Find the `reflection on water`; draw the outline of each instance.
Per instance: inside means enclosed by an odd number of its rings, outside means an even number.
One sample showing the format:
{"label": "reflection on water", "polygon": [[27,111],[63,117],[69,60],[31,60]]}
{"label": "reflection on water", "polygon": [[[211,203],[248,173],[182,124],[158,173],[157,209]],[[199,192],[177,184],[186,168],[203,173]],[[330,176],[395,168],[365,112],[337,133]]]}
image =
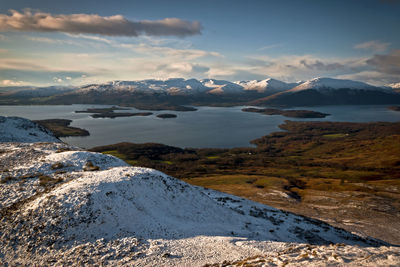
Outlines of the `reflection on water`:
{"label": "reflection on water", "polygon": [[[90,117],[90,114],[73,112],[77,110],[83,110],[91,108],[111,107],[107,105],[69,105],[67,106],[0,106],[0,115],[24,117],[30,119],[64,118],[73,120],[72,126],[87,129],[91,135],[87,137],[73,137],[61,138],[67,143],[85,148],[122,142],[131,142],[138,143],[153,142],[182,147],[214,147],[225,148],[250,146],[249,141],[278,130],[278,125],[287,120],[330,121],[346,121],[359,122],[382,121],[400,121],[400,112],[388,110],[385,106],[331,106],[295,108],[318,111],[332,115],[322,119],[298,119],[288,118],[278,115],[268,116],[255,113],[242,112],[240,107],[200,107],[194,112],[156,111],[153,115],[145,117],[128,117],[96,119]],[[177,114],[177,118],[163,119],[154,116],[161,113],[170,113]],[[133,108],[131,112],[142,112]]]}

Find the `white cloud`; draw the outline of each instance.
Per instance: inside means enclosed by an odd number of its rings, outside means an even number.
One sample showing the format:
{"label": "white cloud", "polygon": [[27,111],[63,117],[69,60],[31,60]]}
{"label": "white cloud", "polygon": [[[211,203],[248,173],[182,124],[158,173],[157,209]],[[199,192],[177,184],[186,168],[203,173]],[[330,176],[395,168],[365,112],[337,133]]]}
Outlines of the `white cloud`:
{"label": "white cloud", "polygon": [[283,45],[279,43],[277,44],[268,45],[258,48],[257,50],[259,51],[268,50],[273,48],[280,47]]}
{"label": "white cloud", "polygon": [[6,86],[21,86],[26,85],[26,83],[22,81],[8,80],[2,80],[1,85]]}
{"label": "white cloud", "polygon": [[48,71],[51,69],[43,65],[41,65],[36,59],[20,58],[3,58],[0,62],[0,70],[3,69],[23,70],[40,71]]}
{"label": "white cloud", "polygon": [[27,36],[26,38],[31,41],[36,42],[52,44],[63,45],[70,45],[83,47],[83,44],[79,43],[80,42],[75,42],[71,40],[64,40],[51,38],[41,37],[37,37]]}
{"label": "white cloud", "polygon": [[62,78],[54,77],[53,76],[53,81],[57,83],[63,83],[64,82]]}
{"label": "white cloud", "polygon": [[214,57],[223,57],[222,55],[216,52],[202,50],[196,49],[177,49],[169,47],[161,46],[153,46],[146,44],[142,43],[140,44],[119,44],[120,47],[130,49],[135,52],[141,53],[150,56],[164,56],[172,58],[177,58],[181,60],[192,60],[200,58],[209,56]]}
{"label": "white cloud", "polygon": [[341,79],[348,79],[361,81],[366,82],[373,85],[379,86],[391,83],[399,82],[400,80],[399,76],[397,75],[392,75],[384,73],[377,71],[371,70],[369,71],[363,71],[356,73],[339,75],[335,77]]}
{"label": "white cloud", "polygon": [[49,13],[39,12],[33,13],[31,10],[27,9],[22,13],[15,10],[10,10],[11,15],[0,14],[0,31],[14,31],[37,32],[62,32],[76,34],[84,33],[91,34],[96,34],[112,36],[135,36],[142,35],[165,36],[187,36],[201,33],[201,24],[197,21],[188,21],[175,18],[167,18],[160,20],[152,21],[148,20],[136,21],[131,21],[125,18],[121,15],[117,15],[105,17],[94,14],[69,14],[71,15],[60,14],[54,15]]}
{"label": "white cloud", "polygon": [[102,42],[107,44],[111,44],[114,43],[110,40],[106,38],[101,37],[93,35],[79,34],[72,34],[66,33],[66,35],[70,37],[77,38],[87,39],[93,41]]}
{"label": "white cloud", "polygon": [[375,40],[371,40],[373,41],[370,41],[358,44],[355,45],[354,48],[357,49],[371,50],[375,52],[383,52],[387,50],[390,45],[390,43],[386,43]]}

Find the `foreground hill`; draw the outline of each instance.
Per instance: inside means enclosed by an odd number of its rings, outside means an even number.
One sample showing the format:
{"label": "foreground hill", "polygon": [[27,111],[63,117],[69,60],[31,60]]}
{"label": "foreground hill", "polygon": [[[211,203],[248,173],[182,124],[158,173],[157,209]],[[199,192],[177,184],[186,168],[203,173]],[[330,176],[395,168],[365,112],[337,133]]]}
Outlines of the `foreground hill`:
{"label": "foreground hill", "polygon": [[[1,185],[0,263],[8,265],[102,264],[107,265],[185,265],[196,266],[228,260],[233,261],[259,255],[264,258],[277,254],[284,255],[293,250],[304,251],[314,248],[313,257],[299,255],[290,259],[293,264],[303,264],[307,262],[340,264],[344,259],[356,265],[360,263],[374,265],[379,257],[380,264],[392,264],[400,261],[400,250],[377,240],[363,238],[317,220],[313,220],[227,194],[190,185],[155,170],[129,166],[124,162],[112,156],[83,151],[60,142],[49,142],[38,135],[34,143],[8,142],[2,140],[0,157],[2,166]],[[31,121],[20,119],[18,124],[8,124],[9,118],[2,117],[1,124],[12,125],[6,130],[19,132],[22,141],[31,134],[22,129]],[[327,246],[333,243],[342,243],[346,245]],[[276,257],[277,261],[285,262],[283,258]],[[313,245],[308,248],[303,243]],[[332,257],[337,251],[341,254]]]}

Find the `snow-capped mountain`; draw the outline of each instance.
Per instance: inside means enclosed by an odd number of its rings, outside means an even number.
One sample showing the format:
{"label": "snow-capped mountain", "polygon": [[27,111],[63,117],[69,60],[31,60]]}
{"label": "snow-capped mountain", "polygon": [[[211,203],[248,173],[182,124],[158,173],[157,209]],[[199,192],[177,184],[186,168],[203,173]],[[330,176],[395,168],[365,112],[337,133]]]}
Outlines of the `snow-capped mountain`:
{"label": "snow-capped mountain", "polygon": [[[113,81],[105,83],[88,85],[75,89],[67,88],[55,90],[44,89],[42,98],[29,92],[25,93],[21,96],[11,94],[7,92],[0,95],[0,104],[104,104],[132,106],[143,109],[175,109],[179,106],[188,105],[212,105],[216,106],[243,105],[291,105],[289,106],[348,104],[398,104],[400,100],[398,89],[390,87],[378,87],[357,81],[328,78],[315,78],[304,82],[288,83],[273,79],[231,82],[226,80],[206,79],[199,80],[195,79],[172,78],[164,80],[157,80],[153,79],[133,81]],[[292,97],[298,93],[302,94],[300,98]]]}
{"label": "snow-capped mountain", "polygon": [[353,105],[376,104],[396,104],[400,103],[400,95],[390,88],[373,86],[362,82],[357,81],[327,78],[314,78],[300,84],[289,90],[279,92],[270,96],[260,98],[249,103],[249,104],[266,106],[270,105],[287,106],[305,106],[328,105]]}
{"label": "snow-capped mountain", "polygon": [[45,97],[70,92],[77,89],[77,88],[72,87],[50,86],[48,87],[16,87],[11,90],[8,91],[5,95],[17,97]]}
{"label": "snow-capped mountain", "polygon": [[288,90],[298,85],[298,83],[286,83],[275,79],[269,78],[267,79],[261,80],[239,81],[234,83],[236,83],[241,86],[242,86],[244,90],[255,91],[262,93],[266,92],[267,91],[273,93],[275,93]]}
{"label": "snow-capped mountain", "polygon": [[243,87],[234,83],[228,81],[211,79],[202,79],[204,80],[190,79],[186,80],[182,78],[173,78],[165,80],[153,80],[155,79],[136,81],[114,81],[102,84],[96,84],[85,86],[78,90],[78,92],[86,92],[90,91],[107,92],[115,91],[116,92],[120,91],[137,92],[152,93],[156,92],[174,95],[175,94],[192,94],[209,92],[213,94],[232,93],[239,93],[243,91]]}
{"label": "snow-capped mountain", "polygon": [[204,79],[200,81],[206,88],[209,88],[208,93],[215,94],[236,94],[241,93],[243,92],[243,88],[242,86],[235,83],[229,82],[230,81],[211,79]]}
{"label": "snow-capped mountain", "polygon": [[[86,264],[151,266],[172,265],[201,266],[205,264],[233,260],[274,253],[285,253],[293,248],[303,252],[305,242],[317,250],[310,263],[339,264],[345,256],[347,264],[355,260],[385,255],[382,265],[400,261],[400,249],[383,246],[381,241],[363,238],[322,222],[293,214],[231,195],[191,185],[155,170],[130,166],[121,160],[109,155],[84,151],[60,142],[49,142],[53,137],[46,131],[36,135],[36,143],[25,143],[27,120],[1,117],[0,124],[6,136],[16,132],[20,139],[14,138],[12,143],[0,134],[0,161],[8,170],[0,173],[1,182],[0,199],[1,216],[0,233],[0,263],[12,265],[71,265]],[[341,243],[340,250],[328,245],[332,243]],[[298,257],[293,263],[304,263],[304,257]],[[372,251],[369,247],[381,246]],[[333,252],[340,255],[330,258]],[[353,253],[345,254],[344,249]]]}
{"label": "snow-capped mountain", "polygon": [[207,79],[198,80],[192,79],[172,78],[165,80],[153,80],[155,79],[136,81],[114,81],[102,84],[94,84],[83,87],[77,92],[86,92],[90,91],[105,92],[116,92],[120,91],[141,92],[146,92],[150,93],[155,92],[170,94],[185,94],[208,93],[217,95],[226,94],[238,94],[252,91],[264,94],[269,94],[287,91],[297,91],[311,89],[346,89],[369,90],[379,90],[381,88],[357,81],[328,78],[315,78],[304,82],[288,83],[280,81],[275,79],[269,78],[262,80],[257,80],[230,82],[225,80]]}
{"label": "snow-capped mountain", "polygon": [[340,79],[326,78],[313,78],[315,79],[308,80],[290,89],[290,91],[294,92],[297,91],[311,89],[343,89],[364,90],[377,90],[381,88],[377,87],[362,82],[349,80]]}
{"label": "snow-capped mountain", "polygon": [[92,90],[101,92],[114,91],[146,92],[163,92],[167,93],[169,92],[172,94],[181,92],[182,93],[193,93],[206,91],[211,89],[204,86],[204,84],[199,81],[195,79],[190,79],[186,80],[182,78],[172,78],[165,80],[159,80],[151,79],[147,80],[131,81],[112,81],[107,83],[101,84],[94,84],[83,87],[78,92],[92,91]]}

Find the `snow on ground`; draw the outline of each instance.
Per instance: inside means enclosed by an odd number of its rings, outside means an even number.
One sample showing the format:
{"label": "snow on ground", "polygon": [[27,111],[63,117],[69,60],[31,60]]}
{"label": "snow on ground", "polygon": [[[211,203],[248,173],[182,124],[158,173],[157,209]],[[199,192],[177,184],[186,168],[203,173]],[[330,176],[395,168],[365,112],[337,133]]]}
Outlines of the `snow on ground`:
{"label": "snow on ground", "polygon": [[[62,143],[6,143],[0,143],[1,180],[0,201],[0,265],[70,265],[87,264],[143,266],[201,266],[205,264],[220,263],[226,260],[232,263],[243,258],[249,261],[266,259],[273,265],[314,263],[321,266],[326,260],[337,265],[351,263],[370,263],[373,258],[377,264],[399,263],[400,250],[373,239],[366,239],[316,220],[310,219],[227,194],[190,185],[152,169],[128,166],[125,162],[108,155],[83,151]],[[344,245],[327,246],[332,243]]]}
{"label": "snow on ground", "polygon": [[34,122],[23,118],[15,117],[8,117],[0,116],[0,142],[55,142],[62,142],[57,138],[53,134],[43,127]]}
{"label": "snow on ground", "polygon": [[333,244],[326,246],[318,246],[306,244],[294,244],[278,252],[269,252],[261,256],[251,257],[247,259],[234,262],[227,262],[212,265],[216,267],[221,266],[227,267],[234,266],[250,266],[254,267],[263,266],[369,266],[373,267],[378,266],[398,266],[400,261],[400,251],[398,247],[373,247],[363,248],[341,244]]}

